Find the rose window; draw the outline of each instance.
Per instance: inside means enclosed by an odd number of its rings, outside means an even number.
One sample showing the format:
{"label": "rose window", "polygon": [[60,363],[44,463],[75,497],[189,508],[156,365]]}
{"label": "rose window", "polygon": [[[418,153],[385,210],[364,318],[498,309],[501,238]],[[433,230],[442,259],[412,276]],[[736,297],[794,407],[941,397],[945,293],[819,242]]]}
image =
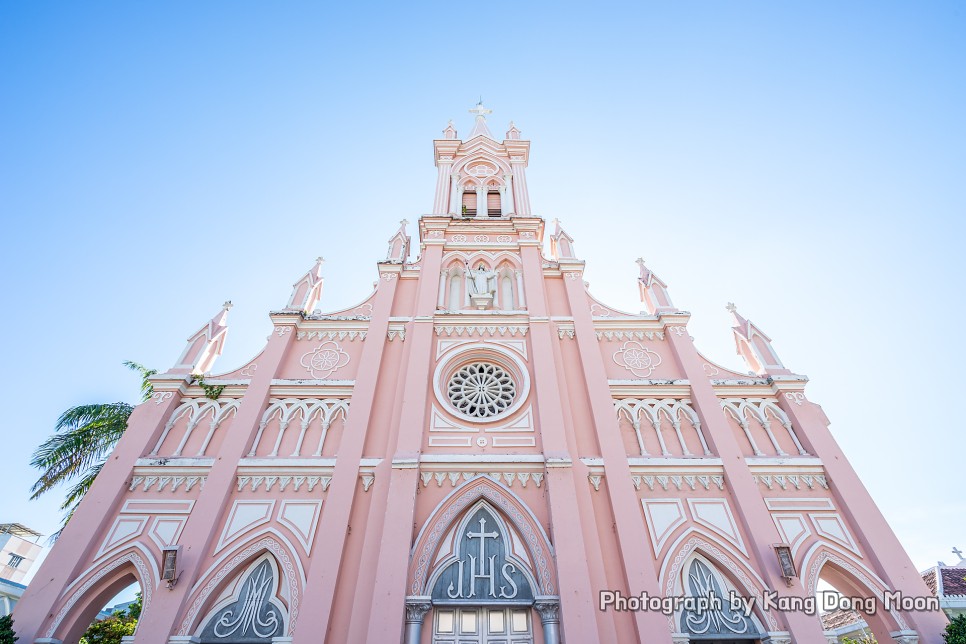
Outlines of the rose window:
{"label": "rose window", "polygon": [[479,418],[486,418],[503,413],[512,405],[516,394],[516,387],[510,375],[499,366],[491,363],[473,363],[464,366],[454,373],[448,384],[448,396],[455,409],[467,416]]}

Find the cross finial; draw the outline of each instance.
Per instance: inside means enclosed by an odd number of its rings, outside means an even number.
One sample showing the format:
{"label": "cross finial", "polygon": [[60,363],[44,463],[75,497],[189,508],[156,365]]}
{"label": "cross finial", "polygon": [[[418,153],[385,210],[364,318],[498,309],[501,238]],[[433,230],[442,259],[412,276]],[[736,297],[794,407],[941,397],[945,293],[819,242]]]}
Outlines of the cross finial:
{"label": "cross finial", "polygon": [[316,258],[316,262],[320,264],[324,263],[325,262],[324,257],[320,256]]}
{"label": "cross finial", "polygon": [[483,104],[482,98],[481,96],[478,103],[474,108],[469,110],[470,113],[476,114],[478,118],[481,117],[485,117],[485,115],[492,113],[492,110],[485,108]]}
{"label": "cross finial", "polygon": [[228,300],[223,303],[223,310],[228,311],[226,310],[230,310],[233,306],[232,301]]}
{"label": "cross finial", "polygon": [[962,554],[963,556],[963,552],[956,547],[952,548],[952,553],[959,557],[961,560],[963,559]]}
{"label": "cross finial", "polygon": [[636,261],[637,264],[642,268],[644,268],[645,262],[645,261],[642,257],[638,257]]}
{"label": "cross finial", "polygon": [[726,306],[726,308],[728,311],[733,313],[736,312],[736,305],[732,302],[728,302]]}
{"label": "cross finial", "polygon": [[405,218],[400,221],[401,226],[405,226],[409,224],[410,222],[406,219]]}

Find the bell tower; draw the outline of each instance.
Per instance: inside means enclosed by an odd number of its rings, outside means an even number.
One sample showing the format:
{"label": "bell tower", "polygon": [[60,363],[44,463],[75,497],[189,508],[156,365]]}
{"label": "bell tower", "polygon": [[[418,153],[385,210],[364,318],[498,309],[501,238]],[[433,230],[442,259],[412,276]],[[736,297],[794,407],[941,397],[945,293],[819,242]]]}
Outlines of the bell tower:
{"label": "bell tower", "polygon": [[439,172],[433,213],[472,219],[504,219],[514,216],[530,216],[530,211],[525,172],[528,163],[530,142],[520,139],[520,131],[511,123],[502,142],[493,137],[485,117],[493,111],[484,107],[482,100],[469,112],[475,115],[474,126],[466,142],[460,140],[451,122],[443,132],[444,139],[434,140],[435,160]]}

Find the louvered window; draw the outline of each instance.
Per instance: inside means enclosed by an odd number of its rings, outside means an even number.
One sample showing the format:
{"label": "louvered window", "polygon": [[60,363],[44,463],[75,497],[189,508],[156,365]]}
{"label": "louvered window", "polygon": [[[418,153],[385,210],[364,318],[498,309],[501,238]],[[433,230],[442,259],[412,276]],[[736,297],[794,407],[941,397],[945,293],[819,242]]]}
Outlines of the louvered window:
{"label": "louvered window", "polygon": [[489,191],[487,194],[487,215],[490,217],[501,217],[501,202],[500,193],[497,191]]}
{"label": "louvered window", "polygon": [[475,191],[465,191],[462,196],[462,214],[465,216],[475,216],[477,212],[477,195]]}

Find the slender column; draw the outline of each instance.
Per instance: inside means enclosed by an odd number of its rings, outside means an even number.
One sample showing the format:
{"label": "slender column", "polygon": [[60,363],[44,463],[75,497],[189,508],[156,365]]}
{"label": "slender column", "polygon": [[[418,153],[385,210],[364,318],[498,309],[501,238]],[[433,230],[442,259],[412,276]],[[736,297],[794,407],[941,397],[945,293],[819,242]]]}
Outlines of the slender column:
{"label": "slender column", "polygon": [[[871,496],[841,450],[828,428],[828,420],[820,406],[806,400],[801,392],[801,383],[784,383],[776,377],[775,387],[780,407],[786,412],[794,427],[798,428],[799,436],[807,451],[820,458],[830,481],[830,490],[865,555],[884,582],[894,591],[900,591],[906,597],[927,596],[928,590],[919,573]],[[941,641],[941,634],[947,623],[942,611],[926,612],[909,611],[901,613],[918,633],[922,642]],[[793,384],[794,393],[784,392]]]}
{"label": "slender column", "polygon": [[437,309],[443,309],[445,305],[445,300],[447,292],[446,285],[448,273],[445,269],[441,269],[440,271],[439,292],[437,302]]}
{"label": "slender column", "polygon": [[377,291],[350,406],[353,411],[346,420],[331,484],[326,499],[317,533],[325,536],[324,547],[313,554],[308,572],[304,597],[312,597],[312,609],[301,612],[294,644],[318,644],[327,634],[332,615],[333,602],[346,543],[349,520],[355,495],[362,489],[358,482],[359,469],[378,385],[382,385],[378,378],[386,348],[389,319],[398,281],[399,265],[390,266],[382,265],[380,269],[381,281]]}
{"label": "slender column", "polygon": [[544,640],[544,644],[560,644],[559,625],[560,621],[559,616],[559,611],[560,603],[558,597],[538,597],[533,605],[540,617],[543,629]]}
{"label": "slender column", "polygon": [[[155,388],[155,397],[135,407],[127,424],[133,430],[123,433],[116,447],[79,506],[74,517],[63,530],[55,548],[51,550],[14,608],[15,627],[23,642],[31,642],[43,633],[43,627],[61,599],[61,593],[90,563],[94,551],[100,544],[92,538],[100,517],[116,515],[117,509],[127,494],[132,464],[155,444],[169,417],[180,403],[185,384],[184,376],[161,375],[151,378]],[[147,584],[157,580],[145,580]]]}
{"label": "slender column", "polygon": [[452,157],[440,157],[437,163],[438,167],[438,176],[433,213],[436,214],[447,214],[447,199],[450,193],[451,182],[450,175],[450,171],[452,164]]}
{"label": "slender column", "polygon": [[577,502],[577,481],[564,429],[565,423],[560,391],[563,384],[558,378],[554,356],[555,352],[546,304],[543,298],[544,288],[541,256],[537,242],[521,246],[526,290],[530,293],[530,340],[533,351],[533,377],[542,443],[547,466],[547,491],[561,600],[566,617],[563,627],[566,641],[593,644],[601,641],[597,626],[596,603],[590,581],[590,571],[587,560],[587,550],[581,525],[580,509]]}
{"label": "slender column", "polygon": [[[431,280],[420,279],[417,291],[412,332],[407,337],[410,355],[417,358],[408,361],[403,379],[403,401],[396,429],[396,445],[388,447],[393,451],[385,515],[378,555],[372,600],[368,605],[383,608],[371,612],[366,642],[395,642],[399,640],[402,624],[400,610],[404,604],[419,471],[418,467],[426,420],[427,398],[433,389],[427,386],[431,376],[433,339],[433,306],[436,284]],[[440,270],[444,241],[440,240],[426,243],[421,267],[427,276]]]}
{"label": "slender column", "polygon": [[459,186],[460,173],[456,172],[451,174],[451,191],[449,209],[449,214],[457,216],[461,213],[461,198],[462,192]]}
{"label": "slender column", "polygon": [[506,217],[514,214],[513,207],[512,176],[511,174],[503,175],[504,185],[501,189],[501,212],[502,216]]}
{"label": "slender column", "polygon": [[518,308],[521,310],[526,309],[526,305],[525,292],[523,284],[522,270],[515,270],[514,272],[516,279],[517,288]]}
{"label": "slender column", "polygon": [[[807,596],[806,588],[800,582],[787,587],[771,545],[782,541],[766,507],[746,461],[721,408],[721,404],[703,368],[703,361],[685,327],[688,318],[678,315],[662,315],[668,346],[690,383],[692,404],[701,421],[713,450],[721,459],[724,475],[738,521],[748,538],[751,564],[759,571],[767,586],[783,595]],[[797,642],[820,642],[824,638],[820,619],[798,611],[777,612],[772,610],[771,615],[777,620],[783,620]]]}
{"label": "slender column", "polygon": [[[571,312],[574,319],[575,338],[589,398],[597,440],[604,463],[607,482],[606,489],[614,518],[616,535],[629,590],[633,595],[646,591],[651,597],[663,594],[658,583],[658,572],[646,546],[649,541],[640,501],[634,488],[626,452],[618,430],[614,406],[600,349],[581,272],[584,263],[574,263],[574,272],[562,266],[565,276],[564,282]],[[666,617],[657,611],[638,611],[633,614],[639,637],[654,642],[670,640]]]}
{"label": "slender column", "polygon": [[484,186],[477,186],[476,190],[477,198],[477,209],[476,218],[487,218],[487,212],[486,189]]}
{"label": "slender column", "polygon": [[530,208],[525,175],[525,161],[521,158],[511,158],[511,165],[513,172],[513,197],[515,209],[515,214],[519,216],[530,216]]}
{"label": "slender column", "polygon": [[410,596],[406,598],[405,636],[404,640],[405,644],[420,644],[423,623],[426,613],[432,608],[431,598],[427,596]]}
{"label": "slender column", "polygon": [[276,314],[271,317],[276,326],[259,360],[259,368],[252,377],[231,425],[231,440],[223,441],[219,454],[208,473],[204,486],[189,516],[178,542],[182,547],[179,564],[183,570],[177,586],[165,592],[165,600],[153,602],[141,616],[135,638],[136,644],[156,644],[158,633],[176,633],[185,605],[196,582],[203,571],[202,565],[219,533],[211,528],[230,508],[230,498],[236,487],[237,464],[248,452],[268,400],[271,383],[281,363],[295,339],[295,325],[301,314]]}

